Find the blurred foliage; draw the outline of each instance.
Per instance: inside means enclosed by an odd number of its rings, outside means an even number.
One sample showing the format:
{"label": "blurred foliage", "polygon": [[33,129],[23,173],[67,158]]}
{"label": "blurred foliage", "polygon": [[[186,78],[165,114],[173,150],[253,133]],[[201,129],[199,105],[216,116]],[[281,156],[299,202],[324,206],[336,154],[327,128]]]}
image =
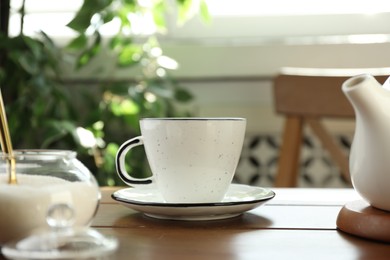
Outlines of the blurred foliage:
{"label": "blurred foliage", "polygon": [[[138,68],[140,72],[135,81],[130,83],[106,79],[92,90],[85,91],[86,87],[72,89],[62,81],[60,63],[64,54],[45,33],[41,33],[39,38],[33,38],[23,35],[23,7],[21,11],[22,30],[19,36],[10,37],[5,33],[0,34],[0,81],[7,111],[14,148],[44,148],[77,150],[80,159],[95,175],[101,185],[122,185],[115,171],[115,156],[119,146],[126,139],[139,135],[139,120],[144,117],[172,117],[192,115],[190,110],[181,108],[181,104],[191,102],[193,98],[190,92],[184,87],[179,85],[169,74],[169,70],[176,69],[177,65],[176,61],[164,55],[158,40],[158,35],[167,31],[166,15],[176,15],[179,24],[187,21],[197,14],[205,21],[210,20],[204,0],[178,0],[174,1],[154,0],[147,1],[123,0],[84,0],[83,4],[68,26],[78,33],[65,49],[75,56],[74,62],[76,70],[89,66],[103,54],[109,52],[115,56],[115,69]],[[128,171],[133,176],[143,177],[151,175],[143,148],[133,150],[127,157]],[[117,24],[117,31],[108,39],[103,39],[101,29],[109,23]],[[149,22],[154,30],[152,34],[138,34],[135,24]],[[82,107],[75,105],[75,94],[82,103]]]}
{"label": "blurred foliage", "polygon": [[0,83],[2,87],[2,92],[6,105],[10,130],[14,147],[19,148],[45,148],[50,147],[55,143],[57,147],[69,146],[61,142],[69,143],[73,138],[68,139],[67,136],[74,131],[77,114],[71,105],[70,98],[65,88],[64,90],[59,77],[58,62],[61,56],[61,52],[54,44],[49,37],[42,32],[40,39],[34,39],[23,34],[9,39],[5,34],[0,34],[0,48],[2,55],[0,71]]}

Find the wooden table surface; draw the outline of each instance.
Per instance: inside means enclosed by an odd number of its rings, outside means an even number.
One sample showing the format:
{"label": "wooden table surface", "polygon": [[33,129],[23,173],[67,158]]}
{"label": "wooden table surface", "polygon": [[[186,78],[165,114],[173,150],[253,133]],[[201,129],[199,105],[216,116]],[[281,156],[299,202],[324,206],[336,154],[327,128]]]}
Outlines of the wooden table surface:
{"label": "wooden table surface", "polygon": [[[119,204],[111,199],[111,194],[119,187],[113,188],[101,188],[103,197],[96,216],[91,226],[104,234],[118,237],[120,245],[117,251],[105,259],[121,260],[128,259],[167,259],[171,260],[212,259],[221,259],[225,260],[234,259],[313,259],[317,260],[322,259],[390,259],[390,244],[383,243],[355,237],[337,230],[336,225],[336,218],[343,205],[347,202],[361,199],[353,189],[323,189],[275,188],[276,197],[264,205],[234,218],[223,220],[192,222],[188,221],[158,220],[143,215]],[[5,258],[0,255],[0,260]]]}
{"label": "wooden table surface", "polygon": [[111,259],[211,259],[342,259],[390,259],[390,244],[372,241],[352,236],[336,229],[336,219],[339,211],[346,202],[361,199],[353,189],[273,189],[276,193],[276,197],[264,205],[242,215],[231,219],[199,222],[164,220],[159,220],[148,217],[116,203],[111,198],[111,194],[118,188],[102,188],[103,198],[92,226],[104,234],[116,236],[120,240],[120,245],[116,253],[108,258]]}

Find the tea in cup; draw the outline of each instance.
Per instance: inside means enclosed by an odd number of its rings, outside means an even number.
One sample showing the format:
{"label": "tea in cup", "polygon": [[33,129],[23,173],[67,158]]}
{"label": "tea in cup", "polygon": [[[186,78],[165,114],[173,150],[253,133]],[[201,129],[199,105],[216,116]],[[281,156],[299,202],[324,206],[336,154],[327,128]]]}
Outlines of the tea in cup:
{"label": "tea in cup", "polygon": [[[118,175],[129,186],[154,185],[167,203],[198,203],[221,202],[232,181],[240,157],[246,130],[246,119],[242,118],[146,118],[140,120],[141,136],[130,139],[121,145],[116,156],[116,166]],[[134,178],[127,173],[125,165],[125,158],[128,151],[139,145],[144,145],[145,152],[152,172],[152,176],[144,179]]]}

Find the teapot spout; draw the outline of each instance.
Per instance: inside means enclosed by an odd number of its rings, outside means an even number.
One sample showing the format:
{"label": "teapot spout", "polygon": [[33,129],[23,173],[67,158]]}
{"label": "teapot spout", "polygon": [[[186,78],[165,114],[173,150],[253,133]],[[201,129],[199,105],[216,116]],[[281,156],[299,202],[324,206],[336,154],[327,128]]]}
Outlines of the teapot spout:
{"label": "teapot spout", "polygon": [[354,88],[356,88],[362,85],[372,84],[373,79],[375,81],[376,81],[373,76],[372,76],[368,74],[362,74],[350,78],[344,82],[342,88],[344,92],[347,91],[352,91],[349,89]]}
{"label": "teapot spout", "polygon": [[364,114],[369,113],[376,113],[377,109],[381,109],[381,105],[384,97],[390,95],[390,91],[384,89],[380,83],[372,76],[368,74],[361,74],[363,75],[358,75],[347,80],[342,84],[342,90],[352,105],[354,109],[356,115],[359,112]]}

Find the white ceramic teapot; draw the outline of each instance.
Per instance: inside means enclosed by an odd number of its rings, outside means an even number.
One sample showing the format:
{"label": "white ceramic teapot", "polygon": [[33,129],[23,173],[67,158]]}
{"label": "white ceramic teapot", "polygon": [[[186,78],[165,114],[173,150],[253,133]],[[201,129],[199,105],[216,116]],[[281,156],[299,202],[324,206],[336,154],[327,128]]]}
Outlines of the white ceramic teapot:
{"label": "white ceramic teapot", "polygon": [[390,211],[390,91],[386,86],[386,82],[383,87],[372,75],[363,74],[351,78],[344,82],[342,86],[342,90],[351,103],[355,111],[356,119],[355,133],[351,148],[349,164],[352,182],[354,187],[361,196],[374,207],[388,211]]}

